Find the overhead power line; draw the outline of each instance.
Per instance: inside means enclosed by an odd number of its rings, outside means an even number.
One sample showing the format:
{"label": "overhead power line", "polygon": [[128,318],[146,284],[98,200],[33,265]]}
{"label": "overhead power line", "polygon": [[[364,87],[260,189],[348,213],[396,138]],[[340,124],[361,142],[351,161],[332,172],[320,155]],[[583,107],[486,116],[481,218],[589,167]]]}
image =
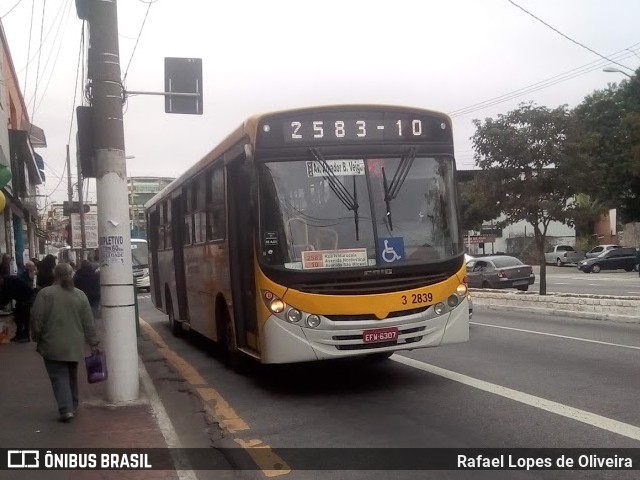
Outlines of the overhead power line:
{"label": "overhead power line", "polygon": [[[76,100],[78,92],[78,79],[80,70],[82,53],[84,48],[84,44],[85,22],[83,21],[81,28],[81,35],[78,58],[76,77],[74,88],[73,101],[67,144],[70,144],[74,117],[75,115],[75,110]],[[65,177],[63,174],[60,178],[60,180],[56,186],[47,196],[51,196],[58,191]],[[68,159],[66,159],[63,168],[63,172],[67,167],[67,163]]]}
{"label": "overhead power line", "polygon": [[[455,117],[465,115],[471,113],[535,92],[572,79],[590,72],[598,70],[609,63],[602,60],[596,60],[587,64],[580,66],[524,87],[493,98],[489,99],[449,112],[450,117]],[[639,42],[625,49],[619,51],[611,55],[613,58],[624,59],[629,58],[637,53],[632,48],[639,46]]]}
{"label": "overhead power line", "polygon": [[[43,68],[42,79],[44,79],[51,60],[53,58],[53,63],[51,67],[47,81],[36,108],[35,107],[35,112],[37,112],[45,98],[47,90],[56,70],[55,68],[57,64],[63,43],[65,33],[69,22],[71,9],[73,2],[69,0],[65,0],[64,6],[67,14],[63,14],[58,22],[58,17],[61,12],[60,9],[54,18],[54,22],[57,22],[58,27],[52,41],[50,50]],[[27,104],[37,101],[33,95]],[[56,43],[58,43],[57,51],[54,57],[53,53],[56,48]],[[58,42],[58,37],[60,34],[60,41]],[[64,29],[62,27],[64,23]]]}
{"label": "overhead power line", "polygon": [[32,110],[31,121],[32,122],[34,121],[35,111],[36,107],[37,93],[39,81],[41,57],[43,41],[44,24],[46,7],[46,0],[44,0],[43,5],[41,22],[40,33],[40,41],[38,58],[35,83],[33,96],[34,102]]}
{"label": "overhead power line", "polygon": [[[138,45],[140,38],[148,16],[151,7],[156,1],[150,1],[147,8],[142,24],[135,43],[132,53],[126,68],[125,73],[123,77],[122,83],[126,82],[127,75]],[[147,3],[146,1],[142,3]]]}
{"label": "overhead power line", "polygon": [[[33,25],[34,13],[35,0],[32,0],[31,13],[30,24],[28,44],[27,55],[27,59],[29,58],[30,54],[31,43],[32,37],[32,29]],[[27,88],[27,83],[29,70],[28,67],[29,63],[27,63],[26,67],[24,83],[23,89],[23,93],[26,94]]]}
{"label": "overhead power line", "polygon": [[0,17],[0,19],[3,19],[11,13],[22,1],[23,0],[18,0],[16,4],[7,12]]}
{"label": "overhead power line", "polygon": [[570,41],[575,44],[606,60],[607,60],[629,70],[633,71],[632,69],[605,56],[601,54],[589,47],[575,40],[557,29],[538,17],[532,13],[528,11],[516,3],[512,0],[506,0],[510,3],[527,14]]}
{"label": "overhead power line", "polygon": [[[44,35],[43,42],[46,41],[52,31],[54,26],[57,24],[56,21],[65,4],[61,2],[58,10],[46,34]],[[38,56],[39,50],[34,52],[33,56],[27,55],[27,61],[24,66],[17,71],[17,73],[23,72]]]}

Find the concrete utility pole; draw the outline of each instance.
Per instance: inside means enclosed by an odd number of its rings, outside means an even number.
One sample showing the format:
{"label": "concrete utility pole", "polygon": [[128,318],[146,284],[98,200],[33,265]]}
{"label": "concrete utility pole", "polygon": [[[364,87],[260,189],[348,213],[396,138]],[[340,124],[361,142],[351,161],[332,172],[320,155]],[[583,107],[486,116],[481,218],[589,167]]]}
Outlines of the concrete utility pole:
{"label": "concrete utility pole", "polygon": [[117,0],[84,0],[84,6],[89,20],[91,45],[89,63],[91,79],[94,136],[94,154],[96,169],[102,317],[105,329],[105,350],[109,372],[107,387],[108,400],[112,402],[125,402],[137,399],[139,393],[137,339],[136,335],[134,294],[130,239],[127,181],[122,106],[123,88],[121,81],[117,21]]}

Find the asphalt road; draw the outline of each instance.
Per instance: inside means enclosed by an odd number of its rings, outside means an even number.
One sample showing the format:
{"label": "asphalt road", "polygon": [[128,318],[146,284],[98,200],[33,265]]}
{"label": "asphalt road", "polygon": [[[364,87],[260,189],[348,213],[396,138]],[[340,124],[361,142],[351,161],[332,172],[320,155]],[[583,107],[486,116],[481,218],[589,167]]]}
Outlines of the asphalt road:
{"label": "asphalt road", "polygon": [[[634,325],[527,314],[503,314],[475,309],[470,342],[460,345],[402,353],[380,363],[357,361],[252,368],[247,375],[236,374],[215,357],[213,344],[197,338],[174,338],[169,331],[165,317],[153,308],[146,294],[140,297],[140,314],[166,344],[162,354],[150,340],[141,341],[141,353],[180,437],[191,446],[225,446],[249,440],[274,447],[375,447],[530,448],[583,447],[640,448],[640,411],[637,407],[640,389],[640,325]],[[637,478],[637,472],[618,471],[532,472],[508,471],[384,471],[293,471],[282,478],[363,478],[506,478]],[[236,416],[223,424],[237,426],[240,419],[247,429],[217,428],[185,381],[186,364],[194,369],[217,396],[218,414]],[[266,478],[262,471],[236,472],[234,478]],[[221,477],[207,472],[197,472],[200,479]],[[170,365],[168,359],[175,355],[183,361]],[[286,463],[286,450],[281,459]]]}
{"label": "asphalt road", "polygon": [[[547,266],[547,292],[562,293],[595,294],[629,296],[640,296],[640,278],[637,272],[627,272],[623,270],[605,271],[587,274],[579,270],[574,266],[559,267],[555,266]],[[528,290],[539,293],[539,266],[534,266],[534,272],[536,276],[536,281]]]}

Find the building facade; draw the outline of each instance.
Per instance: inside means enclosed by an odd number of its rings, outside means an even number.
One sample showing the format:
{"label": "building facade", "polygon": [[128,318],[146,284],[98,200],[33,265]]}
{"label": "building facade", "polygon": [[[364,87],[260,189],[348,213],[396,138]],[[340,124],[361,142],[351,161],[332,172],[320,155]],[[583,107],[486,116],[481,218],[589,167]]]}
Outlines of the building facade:
{"label": "building facade", "polygon": [[0,252],[9,254],[12,258],[12,264],[14,271],[20,270],[27,259],[39,256],[40,238],[44,237],[44,233],[39,227],[39,217],[37,205],[38,187],[45,182],[43,159],[34,149],[46,147],[46,139],[43,131],[30,122],[27,109],[10,53],[4,30],[0,21],[0,184],[4,208],[0,213]]}
{"label": "building facade", "polygon": [[147,229],[144,209],[144,205],[154,196],[172,182],[175,178],[163,177],[130,177],[128,181],[129,201],[131,232],[131,238],[147,239]]}

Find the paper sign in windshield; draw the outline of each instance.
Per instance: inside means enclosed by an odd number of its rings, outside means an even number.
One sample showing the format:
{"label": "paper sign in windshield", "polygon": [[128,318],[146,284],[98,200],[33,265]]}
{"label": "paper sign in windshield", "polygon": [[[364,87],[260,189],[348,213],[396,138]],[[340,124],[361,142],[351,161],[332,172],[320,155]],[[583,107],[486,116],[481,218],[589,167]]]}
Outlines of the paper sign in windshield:
{"label": "paper sign in windshield", "polygon": [[368,266],[367,252],[366,248],[359,248],[357,249],[327,250],[311,251],[306,251],[302,252],[302,263],[303,269],[341,268]]}
{"label": "paper sign in windshield", "polygon": [[320,177],[327,176],[326,168],[328,168],[335,176],[365,175],[365,165],[363,159],[353,159],[351,160],[326,160],[326,162],[307,161],[306,164],[308,177]]}

